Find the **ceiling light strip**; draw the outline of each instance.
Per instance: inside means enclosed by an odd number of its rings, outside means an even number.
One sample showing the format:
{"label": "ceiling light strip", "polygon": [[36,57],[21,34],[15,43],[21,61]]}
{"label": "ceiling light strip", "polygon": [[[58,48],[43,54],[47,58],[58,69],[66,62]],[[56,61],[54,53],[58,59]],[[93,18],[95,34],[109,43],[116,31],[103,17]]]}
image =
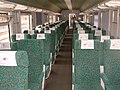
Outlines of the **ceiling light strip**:
{"label": "ceiling light strip", "polygon": [[72,5],[71,0],[65,0],[65,2],[69,10],[72,10]]}

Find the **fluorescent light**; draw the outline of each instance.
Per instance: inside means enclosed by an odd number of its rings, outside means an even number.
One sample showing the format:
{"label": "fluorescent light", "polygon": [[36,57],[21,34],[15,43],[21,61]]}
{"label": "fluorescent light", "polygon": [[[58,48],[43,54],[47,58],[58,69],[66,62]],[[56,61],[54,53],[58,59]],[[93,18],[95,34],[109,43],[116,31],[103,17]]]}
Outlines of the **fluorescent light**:
{"label": "fluorescent light", "polygon": [[71,0],[65,0],[66,4],[67,5],[69,10],[72,10],[72,5]]}
{"label": "fluorescent light", "polygon": [[47,13],[51,12],[47,10],[42,10],[42,12]]}
{"label": "fluorescent light", "polygon": [[0,8],[12,8],[10,9],[14,8],[15,5],[13,4],[2,3],[4,4],[0,4]]}
{"label": "fluorescent light", "polygon": [[97,8],[102,9],[107,9],[108,8],[105,4],[101,4],[97,6],[99,7]]}
{"label": "fluorescent light", "polygon": [[54,13],[54,15],[62,15],[59,13]]}
{"label": "fluorescent light", "polygon": [[14,9],[15,10],[26,10],[27,8],[28,7],[23,5],[17,4],[16,5]]}
{"label": "fluorescent light", "polygon": [[98,11],[100,9],[96,7],[97,8],[93,8],[94,11]]}
{"label": "fluorescent light", "polygon": [[109,1],[105,3],[107,6],[115,7],[116,6],[120,6],[120,0],[111,0],[113,1]]}
{"label": "fluorescent light", "polygon": [[28,7],[26,11],[36,11],[37,9],[33,7]]}
{"label": "fluorescent light", "polygon": [[84,15],[84,13],[79,13],[79,15]]}
{"label": "fluorescent light", "polygon": [[36,12],[42,12],[42,9],[37,9]]}

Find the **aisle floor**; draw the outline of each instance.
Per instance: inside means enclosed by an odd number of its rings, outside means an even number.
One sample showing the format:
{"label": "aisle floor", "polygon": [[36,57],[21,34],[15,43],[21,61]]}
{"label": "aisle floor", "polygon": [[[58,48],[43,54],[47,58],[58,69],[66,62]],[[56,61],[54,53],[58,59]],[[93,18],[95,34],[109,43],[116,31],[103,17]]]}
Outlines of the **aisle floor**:
{"label": "aisle floor", "polygon": [[68,30],[67,34],[66,34],[62,44],[60,48],[60,50],[58,56],[57,56],[55,64],[52,66],[52,70],[50,76],[46,81],[45,86],[45,90],[72,90],[72,76],[71,78],[72,72],[72,31],[70,30]]}

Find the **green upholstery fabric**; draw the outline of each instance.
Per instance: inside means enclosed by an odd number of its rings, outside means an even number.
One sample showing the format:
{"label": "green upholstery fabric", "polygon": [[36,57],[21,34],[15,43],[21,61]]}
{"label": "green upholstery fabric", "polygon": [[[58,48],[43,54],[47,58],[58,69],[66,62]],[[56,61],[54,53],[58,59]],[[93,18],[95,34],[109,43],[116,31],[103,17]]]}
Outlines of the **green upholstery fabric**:
{"label": "green upholstery fabric", "polygon": [[101,40],[101,37],[99,36],[94,36],[94,39],[97,40]]}
{"label": "green upholstery fabric", "polygon": [[102,35],[106,35],[106,30],[102,30]]}
{"label": "green upholstery fabric", "polygon": [[58,52],[59,47],[57,46],[59,46],[58,37],[58,30],[60,29],[56,28],[55,33],[55,49],[57,54]]}
{"label": "green upholstery fabric", "polygon": [[42,89],[42,84],[43,78],[44,80],[43,76],[44,78],[44,73],[42,72],[39,78],[39,79],[41,82],[39,83],[31,82],[27,85],[30,85],[28,86],[29,88],[27,89],[34,90],[42,90],[41,87]]}
{"label": "green upholstery fabric", "polygon": [[75,89],[73,90],[103,90],[103,88],[99,85],[101,84],[95,84],[97,83],[91,84],[86,84],[88,83],[80,85],[79,84],[75,84]]}
{"label": "green upholstery fabric", "polygon": [[100,65],[104,65],[104,42],[101,42],[100,45],[99,53],[100,53],[99,59],[100,63]]}
{"label": "green upholstery fabric", "polygon": [[120,88],[120,50],[118,50],[110,49],[111,41],[110,40],[106,40],[104,43],[105,52],[104,55],[104,65],[105,69],[104,67],[105,71],[104,69],[104,74],[102,74],[102,77],[105,84],[106,90],[119,90]]}
{"label": "green upholstery fabric", "polygon": [[[48,71],[50,72],[50,69],[49,68],[52,66],[50,66],[52,62],[50,58],[51,48],[51,34],[46,33],[45,35],[45,39],[38,39],[39,40],[41,41],[42,40],[44,45],[44,50],[43,48],[44,52],[43,55],[44,55],[43,59],[44,57],[44,63],[46,67],[49,67],[47,71],[47,69],[46,68],[45,74],[46,78],[48,75]],[[35,40],[38,40],[35,38],[37,38],[37,34],[33,34],[35,35],[31,35],[31,38]]]}
{"label": "green upholstery fabric", "polygon": [[11,42],[11,50],[13,51],[17,50],[17,42]]}
{"label": "green upholstery fabric", "polygon": [[[16,34],[13,34],[12,36],[11,49],[13,51],[17,50],[18,49],[17,46],[17,41],[19,40],[16,40]],[[31,37],[29,34],[25,33],[24,35],[24,39],[30,39]]]}
{"label": "green upholstery fabric", "polygon": [[[29,64],[28,60],[28,56],[26,52],[24,51],[18,51],[15,56],[16,58],[17,66],[0,66],[0,90],[28,90],[28,64]],[[5,53],[7,52],[5,51],[4,51]],[[14,51],[9,51],[12,52]]]}
{"label": "green upholstery fabric", "polygon": [[[74,33],[73,38],[73,43],[72,48],[74,48],[75,41],[78,40],[79,36],[79,34],[78,33]],[[91,33],[88,34],[88,39],[93,39],[93,34]]]}
{"label": "green upholstery fabric", "polygon": [[51,46],[52,58],[52,65],[55,61],[55,57],[54,59],[55,53],[55,31],[53,30],[51,30]]}
{"label": "green upholstery fabric", "polygon": [[[75,67],[75,84],[76,84],[80,85],[80,88],[85,87],[86,89],[80,89],[82,90],[102,90],[100,84],[100,70],[99,59],[98,55],[99,57],[99,52],[100,42],[98,41],[94,41],[94,49],[81,49],[81,42],[80,40],[76,40],[75,43],[75,59],[74,63]],[[77,89],[77,86],[75,90],[81,90],[79,89]],[[99,89],[96,89],[97,88]]]}
{"label": "green upholstery fabric", "polygon": [[36,39],[37,38],[37,34],[33,34],[32,36],[31,34],[31,39]]}
{"label": "green upholstery fabric", "polygon": [[29,80],[28,85],[28,86],[31,86],[32,87],[30,87],[27,87],[32,90],[32,89],[30,88],[33,87],[33,86],[30,85],[33,85],[31,83],[37,84],[36,85],[36,89],[34,90],[41,90],[37,88],[38,83],[40,88],[42,83],[41,84],[41,80],[40,77],[43,72],[43,67],[44,59],[43,55],[44,51],[44,45],[43,40],[27,39],[29,40],[22,40],[18,41],[18,50],[23,50],[27,51],[29,60],[28,76],[28,82]]}
{"label": "green upholstery fabric", "polygon": [[45,75],[46,78],[49,77],[49,74],[51,71],[52,58],[50,57],[51,49],[51,34],[46,33],[45,35],[46,39],[44,41],[44,55],[46,68]]}

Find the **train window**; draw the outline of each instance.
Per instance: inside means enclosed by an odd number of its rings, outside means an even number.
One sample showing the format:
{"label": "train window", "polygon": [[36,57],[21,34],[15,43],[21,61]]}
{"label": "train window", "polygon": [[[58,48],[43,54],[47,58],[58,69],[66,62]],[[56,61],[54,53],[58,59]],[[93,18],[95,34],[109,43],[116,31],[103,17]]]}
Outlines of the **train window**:
{"label": "train window", "polygon": [[112,17],[112,21],[113,23],[117,23],[117,11],[113,11]]}
{"label": "train window", "polygon": [[53,22],[56,22],[56,16],[54,14],[53,18]]}
{"label": "train window", "polygon": [[57,21],[61,20],[60,19],[60,17],[57,17]]}
{"label": "train window", "polygon": [[94,26],[98,27],[98,15],[94,15]]}
{"label": "train window", "polygon": [[21,14],[21,29],[23,33],[24,31],[25,30],[32,30],[32,15],[28,14]]}
{"label": "train window", "polygon": [[53,19],[52,21],[52,16],[49,16],[49,23],[52,23]]}
{"label": "train window", "polygon": [[9,13],[0,13],[0,42],[9,42],[9,36],[8,23],[6,23],[8,20],[8,16],[7,18],[8,14]]}

